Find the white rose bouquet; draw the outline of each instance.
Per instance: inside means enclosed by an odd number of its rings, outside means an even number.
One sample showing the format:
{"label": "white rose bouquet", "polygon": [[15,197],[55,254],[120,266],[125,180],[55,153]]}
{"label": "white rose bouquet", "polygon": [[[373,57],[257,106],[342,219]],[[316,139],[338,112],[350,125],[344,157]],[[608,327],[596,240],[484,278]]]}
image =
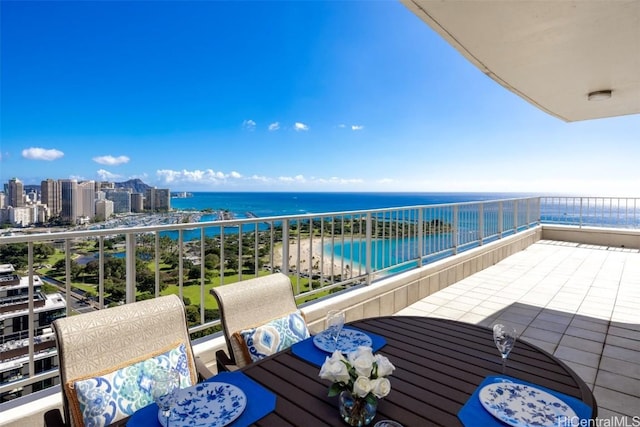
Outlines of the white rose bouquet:
{"label": "white rose bouquet", "polygon": [[395,368],[386,357],[379,354],[374,355],[371,347],[360,346],[356,351],[348,353],[346,357],[339,351],[335,351],[331,357],[327,357],[318,375],[323,379],[333,381],[328,392],[328,396],[336,396],[342,391],[349,391],[353,396],[373,403],[389,394],[391,387],[390,381],[386,377],[392,374]]}

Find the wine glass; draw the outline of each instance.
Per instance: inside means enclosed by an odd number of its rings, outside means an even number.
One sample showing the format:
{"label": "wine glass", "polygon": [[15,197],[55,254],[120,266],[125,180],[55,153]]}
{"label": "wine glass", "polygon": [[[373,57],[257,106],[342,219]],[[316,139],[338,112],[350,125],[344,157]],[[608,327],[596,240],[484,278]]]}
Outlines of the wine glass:
{"label": "wine glass", "polygon": [[328,311],[326,320],[327,324],[327,328],[326,330],[329,337],[334,343],[334,352],[338,347],[338,341],[340,334],[345,322],[345,315],[343,311],[337,310]]}
{"label": "wine glass", "polygon": [[502,373],[505,374],[506,370],[506,364],[507,358],[513,347],[516,341],[517,335],[517,331],[514,327],[507,325],[498,323],[493,326],[493,335],[494,341],[502,357]]}
{"label": "wine glass", "polygon": [[152,386],[152,397],[160,409],[160,414],[166,421],[166,423],[162,423],[164,427],[168,427],[171,409],[175,402],[175,392],[179,387],[179,373],[173,369],[162,371],[154,375]]}

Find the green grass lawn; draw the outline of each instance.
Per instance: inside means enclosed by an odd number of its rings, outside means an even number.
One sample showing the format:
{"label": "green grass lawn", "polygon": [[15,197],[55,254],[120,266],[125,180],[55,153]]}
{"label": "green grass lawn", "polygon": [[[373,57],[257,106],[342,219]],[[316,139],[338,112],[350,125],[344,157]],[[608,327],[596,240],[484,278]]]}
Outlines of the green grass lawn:
{"label": "green grass lawn", "polygon": [[[205,284],[205,308],[210,309],[218,309],[217,300],[210,294],[210,290],[214,287],[220,285],[220,277],[216,276],[211,283]],[[190,300],[191,305],[200,306],[200,287],[197,283],[196,285],[183,286],[183,297]],[[179,287],[176,285],[170,285],[161,292],[161,295],[165,295],[172,294],[179,295]],[[224,280],[224,284],[234,283],[239,281],[239,277],[238,273],[233,275],[225,276]],[[300,282],[301,291],[305,291],[309,289],[309,279],[301,277]],[[300,302],[316,299],[320,296],[324,296],[329,294],[329,291],[308,297],[308,298]],[[252,275],[243,274],[242,280],[247,280],[256,276]],[[270,272],[259,272],[259,276],[264,276],[270,274]]]}

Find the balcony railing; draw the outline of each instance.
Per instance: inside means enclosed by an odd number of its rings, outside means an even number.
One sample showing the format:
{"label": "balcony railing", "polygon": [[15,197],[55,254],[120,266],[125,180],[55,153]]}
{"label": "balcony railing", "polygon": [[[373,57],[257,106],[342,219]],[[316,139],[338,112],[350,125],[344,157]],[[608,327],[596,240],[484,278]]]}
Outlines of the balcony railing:
{"label": "balcony railing", "polygon": [[[0,245],[21,244],[26,247],[26,261],[15,268],[28,276],[32,285],[36,274],[66,296],[68,314],[154,297],[170,292],[178,294],[187,304],[191,332],[195,335],[209,334],[220,325],[215,300],[208,294],[211,287],[245,279],[278,270],[289,274],[299,303],[328,296],[334,292],[355,286],[364,286],[383,277],[415,268],[530,228],[544,222],[585,225],[612,225],[614,218],[629,226],[640,228],[635,208],[637,199],[598,199],[599,206],[615,204],[616,209],[580,210],[575,205],[589,206],[589,198],[568,198],[534,197],[501,200],[328,213],[107,229],[70,231],[58,233],[0,237]],[[29,376],[8,384],[0,384],[0,395],[28,384],[57,376],[57,368],[37,375],[34,369],[36,351],[34,330],[30,328],[28,357],[23,362],[28,365]],[[41,245],[49,245],[61,253],[58,264],[45,269],[35,269],[45,262],[38,258]],[[30,303],[27,311],[29,326],[36,321],[35,305]],[[29,287],[29,300],[34,301],[34,286]]]}
{"label": "balcony railing", "polygon": [[541,202],[541,219],[542,223],[569,225],[581,227],[595,227],[640,229],[640,198],[585,197],[542,197]]}

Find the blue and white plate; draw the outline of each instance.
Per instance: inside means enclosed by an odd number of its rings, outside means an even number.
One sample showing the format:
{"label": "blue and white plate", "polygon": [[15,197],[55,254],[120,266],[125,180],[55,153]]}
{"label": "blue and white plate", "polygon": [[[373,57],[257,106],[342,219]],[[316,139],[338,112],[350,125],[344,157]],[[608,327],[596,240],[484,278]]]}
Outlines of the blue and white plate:
{"label": "blue and white plate", "polygon": [[[348,353],[356,350],[360,346],[365,346],[372,347],[372,340],[366,333],[352,329],[343,329],[339,336],[337,344],[337,349],[344,353]],[[334,350],[334,342],[326,331],[324,331],[312,337],[315,346],[324,351],[332,354]]]}
{"label": "blue and white plate", "polygon": [[[245,393],[235,385],[218,382],[205,382],[176,392],[176,403],[172,409],[168,424],[172,427],[224,427],[239,417],[246,407],[247,401]],[[159,411],[158,418],[163,427],[167,427],[167,420]]]}
{"label": "blue and white plate", "polygon": [[510,382],[499,382],[483,387],[478,394],[481,403],[487,411],[500,420],[511,426],[518,427],[538,426],[547,427],[570,426],[572,422],[576,420],[576,414],[570,406],[556,397],[542,390],[531,386]]}

